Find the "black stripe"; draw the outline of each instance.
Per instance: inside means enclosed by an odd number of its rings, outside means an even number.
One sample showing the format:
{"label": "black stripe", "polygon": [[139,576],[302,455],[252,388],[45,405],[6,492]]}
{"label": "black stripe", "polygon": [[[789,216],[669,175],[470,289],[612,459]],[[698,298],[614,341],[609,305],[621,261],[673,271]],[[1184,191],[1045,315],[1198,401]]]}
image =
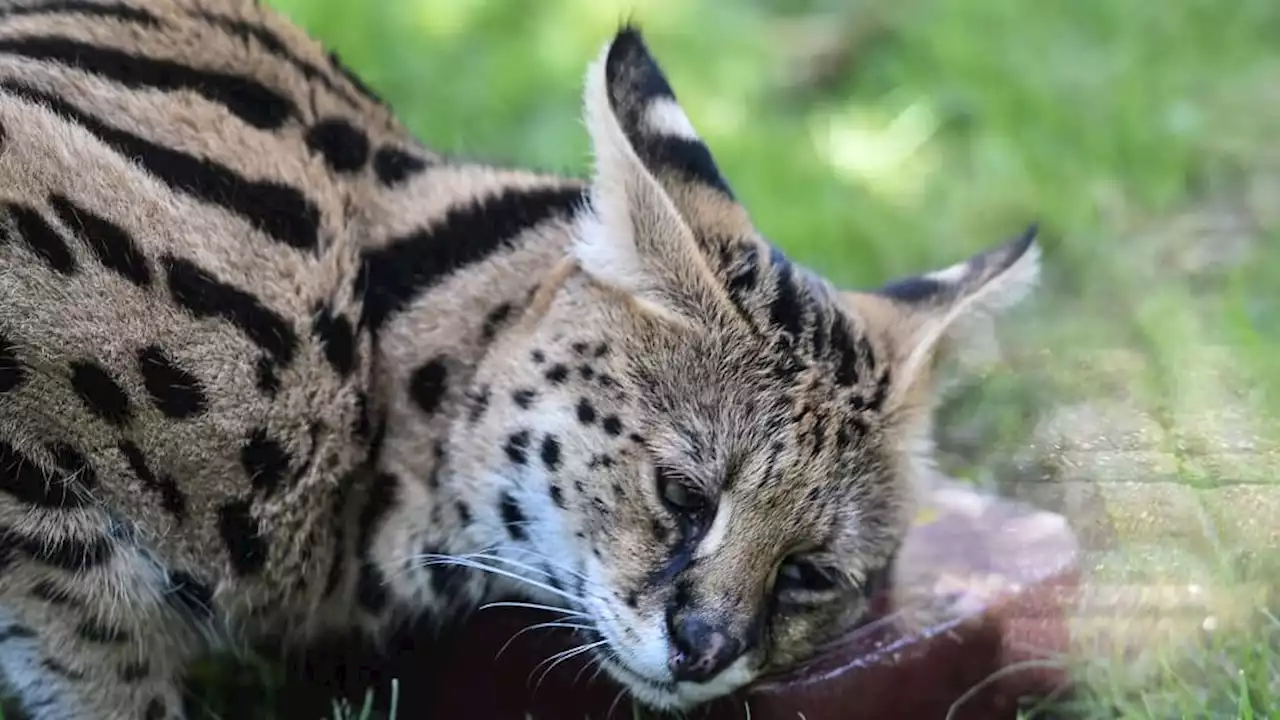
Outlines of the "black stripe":
{"label": "black stripe", "polygon": [[[829,340],[829,344],[836,357],[836,372],[835,379],[838,384],[845,387],[851,387],[857,383],[859,378],[858,361],[858,354],[854,343],[850,337],[847,325],[847,319],[840,314],[833,318]],[[867,359],[868,367],[871,359]]]}
{"label": "black stripe", "polygon": [[107,124],[56,96],[30,87],[12,79],[0,80],[0,88],[30,102],[45,105],[55,112],[79,124],[123,156],[141,163],[146,169],[177,190],[245,217],[256,227],[276,240],[299,249],[314,250],[318,244],[319,209],[297,189],[280,183],[265,181],[251,181],[223,165],[162,146]]}
{"label": "black stripe", "polygon": [[277,362],[287,366],[294,358],[298,341],[294,329],[278,314],[265,306],[254,296],[231,285],[218,280],[192,262],[166,254],[162,259],[167,275],[170,292],[175,302],[198,317],[217,317],[234,324]]}
{"label": "black stripe", "polygon": [[61,538],[52,543],[20,533],[10,528],[0,526],[0,550],[17,550],[44,564],[70,572],[83,572],[104,564],[111,559],[114,547],[107,538],[99,536],[87,541],[74,538]]}
{"label": "black stripe", "polygon": [[151,269],[145,256],[122,227],[74,203],[61,194],[54,193],[49,196],[48,201],[62,223],[78,235],[79,239],[87,246],[104,266],[120,275],[138,287],[149,288],[152,278]]}
{"label": "black stripe", "polygon": [[84,506],[83,499],[70,490],[70,485],[65,479],[47,471],[6,441],[0,440],[0,490],[9,494],[21,502],[46,508],[61,509],[76,509]]}
{"label": "black stripe", "polygon": [[523,231],[554,217],[569,218],[585,198],[580,188],[551,188],[513,189],[452,209],[434,226],[394,240],[386,247],[364,253],[357,290],[367,292],[363,318],[371,328],[378,329],[391,314],[403,308],[416,296],[460,269],[483,261],[494,253],[513,246],[514,239]]}
{"label": "black stripe", "polygon": [[165,91],[190,91],[226,108],[246,123],[260,129],[276,130],[298,112],[289,98],[245,76],[199,69],[173,61],[136,55],[67,38],[52,36],[26,36],[0,40],[0,52],[36,60],[56,63],[116,82],[132,89],[150,88]]}
{"label": "black stripe", "polygon": [[109,4],[76,0],[54,0],[56,1],[19,7],[10,7],[0,8],[0,18],[42,14],[74,14],[100,18],[108,18],[141,24],[150,27],[159,26],[159,20],[152,14],[144,10],[122,4]]}
{"label": "black stripe", "polygon": [[268,549],[257,522],[253,517],[248,500],[234,500],[223,504],[219,510],[218,528],[225,545],[235,573],[240,576],[255,574],[265,565]]}
{"label": "black stripe", "polygon": [[775,248],[772,252],[772,264],[776,271],[776,293],[770,307],[770,319],[773,324],[797,339],[801,336],[803,321],[802,309],[796,286],[793,267],[781,252]]}
{"label": "black stripe", "polygon": [[130,441],[121,441],[118,446],[134,473],[148,490],[159,495],[162,507],[168,512],[181,524],[185,522],[188,514],[186,497],[177,486],[173,478],[167,475],[158,478],[148,467],[145,456],[140,448]]}
{"label": "black stripe", "polygon": [[312,63],[294,54],[277,34],[265,26],[225,17],[210,12],[197,12],[197,16],[223,30],[238,37],[243,41],[253,38],[274,56],[293,66],[310,81],[318,82],[350,104],[358,105],[354,97]]}
{"label": "black stripe", "polygon": [[708,148],[702,141],[680,137],[651,135],[642,138],[637,144],[637,153],[644,161],[647,166],[654,169],[668,169],[686,178],[706,185],[715,189],[731,200],[736,199],[733,192],[723,177]]}
{"label": "black stripe", "polygon": [[8,202],[4,207],[13,219],[19,235],[33,253],[37,255],[54,270],[64,275],[70,275],[76,271],[76,262],[67,243],[58,232],[49,225],[39,212],[27,206]]}
{"label": "black stripe", "polygon": [[88,459],[73,446],[63,441],[54,441],[45,444],[45,449],[52,457],[56,466],[68,474],[67,481],[74,482],[82,487],[89,488],[95,488],[98,483],[96,473]]}

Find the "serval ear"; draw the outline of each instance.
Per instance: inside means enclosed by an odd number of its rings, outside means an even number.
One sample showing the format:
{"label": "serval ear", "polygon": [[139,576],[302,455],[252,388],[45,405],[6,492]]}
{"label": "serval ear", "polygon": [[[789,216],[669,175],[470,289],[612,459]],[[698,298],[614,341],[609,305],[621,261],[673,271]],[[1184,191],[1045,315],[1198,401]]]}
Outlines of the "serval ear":
{"label": "serval ear", "polygon": [[936,358],[964,343],[976,320],[990,318],[1020,302],[1038,280],[1040,250],[1035,241],[1037,229],[1034,224],[1015,239],[977,254],[967,260],[936,271],[893,281],[872,292],[849,292],[844,295],[853,313],[888,346],[892,360],[887,406],[896,406],[909,399],[918,399],[928,387]]}
{"label": "serval ear", "polygon": [[588,70],[584,94],[584,112],[594,155],[594,173],[590,190],[591,212],[581,215],[572,252],[582,269],[599,281],[624,292],[651,311],[700,318],[727,313],[732,306],[699,249],[694,228],[677,202],[681,197],[670,192],[671,183],[661,181],[675,173],[694,174],[699,182],[723,187],[705,146],[698,140],[636,29],[624,26]]}

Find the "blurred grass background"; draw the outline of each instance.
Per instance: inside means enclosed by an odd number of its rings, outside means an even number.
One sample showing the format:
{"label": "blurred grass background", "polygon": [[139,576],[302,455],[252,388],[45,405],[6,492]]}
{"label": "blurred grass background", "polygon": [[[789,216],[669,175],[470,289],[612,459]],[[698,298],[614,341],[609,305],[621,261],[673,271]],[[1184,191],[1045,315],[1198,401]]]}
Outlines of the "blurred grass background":
{"label": "blurred grass background", "polygon": [[587,143],[578,111],[584,66],[625,16],[639,21],[683,104],[762,231],[794,257],[844,286],[874,285],[892,276],[946,265],[1039,221],[1046,246],[1046,281],[1032,304],[1015,315],[949,398],[940,432],[947,472],[1067,514],[1081,536],[1086,587],[1077,624],[1080,653],[1067,657],[1086,691],[1061,711],[1071,717],[1276,717],[1280,709],[1280,630],[1273,615],[1280,575],[1280,425],[1275,421],[1280,380],[1280,8],[1276,0],[548,0],[270,0],[332,49],[390,103],[425,143],[456,154],[578,174],[587,169]]}

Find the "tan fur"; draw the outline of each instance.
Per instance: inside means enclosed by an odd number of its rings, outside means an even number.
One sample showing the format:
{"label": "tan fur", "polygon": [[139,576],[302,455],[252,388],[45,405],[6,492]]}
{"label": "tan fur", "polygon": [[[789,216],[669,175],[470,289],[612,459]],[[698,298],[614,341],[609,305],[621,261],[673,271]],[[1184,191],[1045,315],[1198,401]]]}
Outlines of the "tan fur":
{"label": "tan fur", "polygon": [[[212,646],[271,636],[297,646],[326,631],[361,626],[384,638],[404,619],[427,613],[442,622],[488,598],[517,594],[576,612],[604,667],[652,706],[689,707],[794,661],[860,616],[867,582],[890,563],[908,522],[913,478],[927,462],[932,369],[938,353],[963,339],[965,318],[1002,308],[1034,274],[1034,251],[1022,240],[910,285],[845,295],[773,250],[732,197],[635,31],[622,30],[589,71],[583,105],[597,160],[589,181],[444,158],[418,145],[379,101],[362,93],[305,34],[253,2],[152,0],[72,7],[36,2],[0,3],[0,202],[5,203],[0,258],[0,509],[0,621],[6,622],[0,668],[34,718],[180,718],[178,679],[186,663]],[[707,496],[706,515],[684,516],[660,496],[659,468]],[[798,560],[821,568],[841,586],[827,590],[779,590]],[[239,294],[192,281],[191,266]],[[736,648],[710,673],[716,649]],[[128,54],[95,65],[94,52]]]}

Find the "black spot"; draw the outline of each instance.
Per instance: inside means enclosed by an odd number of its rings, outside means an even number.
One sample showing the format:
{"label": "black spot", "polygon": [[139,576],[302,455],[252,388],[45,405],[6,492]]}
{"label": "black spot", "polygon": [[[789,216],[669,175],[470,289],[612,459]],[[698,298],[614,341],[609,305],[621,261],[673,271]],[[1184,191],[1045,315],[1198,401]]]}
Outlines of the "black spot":
{"label": "black spot", "polygon": [[389,187],[399,184],[411,175],[422,171],[428,166],[426,161],[401,149],[389,146],[382,146],[374,154],[373,166],[379,181],[385,186]]}
{"label": "black spot", "polygon": [[615,415],[609,415],[604,418],[602,422],[602,427],[606,433],[612,436],[618,436],[622,431],[622,424],[619,418]]}
{"label": "black spot", "polygon": [[81,497],[72,491],[70,481],[51,474],[7,442],[0,439],[0,490],[12,496],[20,502],[51,509],[74,509],[83,507],[87,504]]}
{"label": "black spot", "polygon": [[304,141],[311,150],[322,155],[327,165],[335,172],[346,173],[358,171],[368,161],[370,146],[368,137],[346,120],[339,118],[325,118],[307,130]]}
{"label": "black spot", "polygon": [[6,642],[12,639],[28,639],[37,637],[35,630],[27,626],[18,624],[11,624],[0,631],[0,643]]}
{"label": "black spot", "polygon": [[130,22],[149,27],[157,26],[159,22],[156,17],[147,11],[122,4],[105,4],[97,1],[75,0],[52,0],[54,1],[22,6],[0,8],[0,17],[10,17],[34,14],[72,14],[98,18],[112,19]]}
{"label": "black spot", "polygon": [[170,592],[169,597],[177,606],[195,617],[202,618],[210,616],[213,612],[214,606],[214,595],[211,587],[190,573],[182,570],[169,571],[168,581]]}
{"label": "black spot", "polygon": [[606,469],[614,466],[615,462],[611,456],[607,455],[594,455],[588,463],[588,469]]}
{"label": "black spot", "polygon": [[625,600],[627,606],[634,609],[638,606],[639,596],[637,591],[633,590],[627,593]]}
{"label": "black spot", "polygon": [[529,430],[521,430],[509,436],[504,446],[504,450],[508,458],[514,463],[521,465],[527,463],[527,452],[530,440]]}
{"label": "black spot", "polygon": [[469,506],[464,500],[458,500],[456,503],[456,510],[461,524],[466,525],[470,525],[473,519],[473,515]]}
{"label": "black spot", "polygon": [[165,475],[158,477],[150,470],[142,450],[136,445],[126,440],[119,443],[118,447],[133,471],[146,489],[159,495],[162,508],[171,514],[180,525],[188,518],[187,499],[171,476]]}
{"label": "black spot", "polygon": [[269,397],[273,397],[278,393],[281,383],[274,361],[270,357],[263,355],[257,360],[255,369],[256,377],[256,385],[260,391]]}
{"label": "black spot", "polygon": [[645,441],[643,436],[638,433],[632,433],[628,434],[628,439],[634,443],[640,445],[644,445]]}
{"label": "black spot", "polygon": [[423,412],[429,415],[433,414],[438,410],[446,390],[447,369],[443,357],[435,357],[425,363],[414,371],[410,379],[410,394],[414,401]]}
{"label": "black spot", "polygon": [[82,680],[85,677],[83,673],[72,669],[51,658],[44,658],[41,663],[42,667],[48,671],[74,681]]}
{"label": "black spot", "polygon": [[367,611],[374,614],[381,612],[386,606],[388,599],[381,575],[373,561],[367,560],[361,564],[357,582],[357,602]]}
{"label": "black spot", "polygon": [[566,505],[561,488],[554,482],[552,482],[549,489],[549,495],[555,505],[562,509],[566,509]]}
{"label": "black spot", "polygon": [[63,224],[72,230],[97,258],[103,266],[115,272],[136,286],[143,288],[149,287],[152,280],[152,272],[146,258],[129,234],[120,226],[74,203],[62,194],[52,193],[47,200]]}
{"label": "black spot", "polygon": [[266,562],[268,549],[257,522],[251,515],[249,501],[242,499],[225,502],[218,510],[218,529],[228,553],[234,572],[240,576],[250,575],[259,571]]}
{"label": "black spot", "polygon": [[568,377],[568,369],[565,365],[557,363],[547,370],[545,374],[546,379],[555,384],[560,384]]}
{"label": "black spot", "polygon": [[509,534],[514,540],[521,541],[527,539],[527,532],[524,526],[526,518],[513,496],[508,492],[504,491],[501,497],[500,508],[501,516]]}
{"label": "black spot", "polygon": [[2,335],[0,335],[0,393],[10,392],[21,386],[27,378],[28,372],[17,356],[15,345]]}
{"label": "black spot", "polygon": [[513,393],[512,398],[516,405],[522,409],[529,409],[537,395],[532,389],[518,389]]}
{"label": "black spot", "polygon": [[158,695],[149,701],[144,712],[144,720],[162,720],[166,714],[167,710],[164,702]]}
{"label": "black spot", "polygon": [[44,564],[69,572],[84,572],[104,564],[110,560],[114,551],[114,546],[106,537],[97,536],[88,540],[70,537],[65,537],[55,543],[47,543],[42,539],[29,536],[6,527],[0,527],[0,554],[20,552]]}
{"label": "black spot", "polygon": [[508,188],[500,193],[461,207],[452,208],[444,218],[410,235],[395,239],[385,247],[364,252],[363,270],[360,274],[361,290],[366,296],[364,320],[375,330],[418,295],[459,270],[485,260],[495,253],[514,246],[516,239],[527,229],[554,218],[567,219],[583,201],[583,190],[576,188],[542,188],[522,189]]}
{"label": "black spot", "polygon": [[81,622],[77,627],[77,635],[82,639],[90,642],[107,644],[112,643],[121,643],[129,641],[129,634],[122,629],[102,623],[95,620],[88,619]]}
{"label": "black spot", "polygon": [[269,495],[277,489],[291,463],[291,458],[281,443],[267,434],[266,428],[258,427],[252,431],[241,450],[240,459],[242,466],[247,474],[254,489]]}
{"label": "black spot", "polygon": [[70,591],[46,579],[38,582],[32,587],[31,595],[50,604],[64,606],[77,606],[81,604],[78,598]]}
{"label": "black spot", "polygon": [[128,132],[108,125],[57,96],[33,88],[17,80],[0,80],[0,88],[32,103],[45,105],[55,112],[76,122],[124,157],[136,161],[162,181],[179,191],[239,214],[260,230],[280,242],[299,249],[314,250],[318,244],[319,209],[296,188],[272,181],[251,181],[225,166],[160,145]]}
{"label": "black spot", "polygon": [[197,317],[216,317],[232,323],[280,364],[287,365],[293,360],[298,340],[294,330],[281,315],[266,307],[254,296],[229,284],[219,281],[202,268],[187,260],[169,255],[162,259],[167,271],[169,289],[174,301]]}
{"label": "black spot", "polygon": [[372,480],[367,499],[358,519],[357,536],[357,556],[363,560],[368,558],[369,549],[372,543],[376,526],[395,505],[397,501],[397,482],[395,477],[388,473],[382,472],[376,474]]}
{"label": "black spot", "polygon": [[669,536],[669,529],[657,519],[655,518],[651,520],[651,532],[655,540],[660,544],[665,544]]}
{"label": "black spot", "polygon": [[540,350],[536,349],[531,352],[531,357],[532,361],[536,364],[542,364],[545,360],[545,353]]}
{"label": "black spot", "polygon": [[171,358],[158,346],[151,345],[139,350],[137,358],[139,370],[144,379],[144,384],[154,405],[166,416],[175,419],[189,418],[204,413],[208,406],[207,398],[200,382],[190,373],[177,366]]}
{"label": "black spot", "polygon": [[47,223],[38,211],[24,205],[9,203],[4,207],[14,220],[18,233],[29,248],[54,270],[64,275],[70,275],[76,271],[76,262],[67,243],[57,231]]}
{"label": "black spot", "polygon": [[[454,597],[457,595],[457,587],[466,575],[466,569],[456,565],[434,564],[425,566],[429,569],[432,591],[436,597],[442,599]],[[444,554],[441,549],[430,544],[422,546],[421,553],[424,557],[437,556]]]}
{"label": "black spot", "polygon": [[71,376],[70,381],[73,388],[91,414],[113,425],[122,426],[131,419],[132,411],[129,400],[125,392],[104,368],[90,360],[77,360],[70,364]]}
{"label": "black spot", "polygon": [[617,382],[608,374],[601,373],[598,377],[598,383],[603,387],[613,387],[617,386]]}
{"label": "black spot", "polygon": [[593,378],[595,373],[592,367],[584,364],[585,365],[580,366],[579,371],[580,375],[583,380],[588,381]]}
{"label": "black spot", "polygon": [[484,413],[487,409],[490,401],[491,389],[487,384],[477,389],[469,392],[467,396],[469,403],[469,422],[474,423],[480,420]]}
{"label": "black spot", "polygon": [[541,446],[540,455],[541,459],[548,470],[553,472],[559,469],[561,458],[561,446],[557,438],[549,434],[545,436]]}
{"label": "black spot", "polygon": [[595,409],[586,398],[581,398],[576,409],[577,417],[581,423],[589,425],[595,422],[597,415]]}
{"label": "black spot", "polygon": [[578,341],[571,344],[571,348],[572,352],[578,355],[582,355],[586,353],[588,349],[588,345],[586,342]]}
{"label": "black spot", "polygon": [[601,358],[605,356],[609,353],[609,346],[605,343],[602,342],[597,345],[593,353],[596,358]]}
{"label": "black spot", "polygon": [[327,360],[337,373],[345,378],[355,369],[355,331],[351,322],[346,316],[333,314],[327,306],[320,309],[313,320],[313,332],[321,340]]}
{"label": "black spot", "polygon": [[127,684],[135,684],[147,678],[150,673],[150,665],[145,661],[131,662],[120,667],[118,674],[121,681]]}
{"label": "black spot", "polygon": [[60,37],[27,35],[0,41],[0,52],[73,67],[80,71],[100,76],[130,88],[151,88],[167,91],[190,91],[226,108],[246,123],[261,129],[277,129],[296,113],[296,107],[288,97],[242,74],[221,73],[192,67],[168,60],[133,54]]}
{"label": "black spot", "polygon": [[482,329],[482,341],[485,343],[491,342],[496,335],[498,330],[508,319],[514,310],[514,306],[509,302],[504,302],[497,306],[487,314],[483,322]]}

